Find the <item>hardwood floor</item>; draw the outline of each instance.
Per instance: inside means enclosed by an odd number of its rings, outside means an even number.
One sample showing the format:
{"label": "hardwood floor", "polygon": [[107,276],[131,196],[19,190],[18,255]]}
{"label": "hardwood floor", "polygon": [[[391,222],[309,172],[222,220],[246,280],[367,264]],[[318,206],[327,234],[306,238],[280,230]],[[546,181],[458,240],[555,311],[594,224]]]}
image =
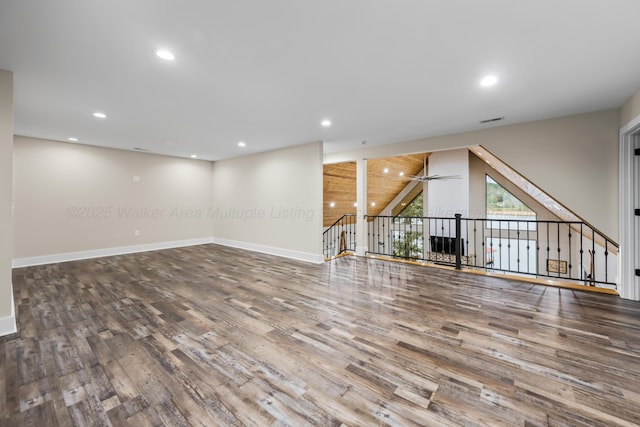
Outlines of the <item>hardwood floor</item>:
{"label": "hardwood floor", "polygon": [[319,266],[213,245],[191,247],[13,270],[19,334],[0,338],[0,426],[67,426],[74,425],[155,426],[316,425],[320,426],[407,425],[452,426],[631,426],[640,424],[640,304],[615,297],[372,259],[343,257]]}

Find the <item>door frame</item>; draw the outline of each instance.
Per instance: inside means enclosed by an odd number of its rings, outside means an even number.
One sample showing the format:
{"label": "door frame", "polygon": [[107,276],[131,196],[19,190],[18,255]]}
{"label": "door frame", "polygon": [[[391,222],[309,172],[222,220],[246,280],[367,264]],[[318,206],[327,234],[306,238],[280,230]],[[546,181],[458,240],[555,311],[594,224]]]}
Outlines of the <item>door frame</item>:
{"label": "door frame", "polygon": [[620,246],[618,267],[619,271],[618,278],[618,292],[623,299],[640,300],[640,280],[635,275],[635,269],[640,267],[635,265],[637,257],[636,248],[640,246],[640,230],[636,230],[634,210],[640,206],[634,206],[634,195],[636,191],[640,191],[636,186],[640,185],[634,175],[640,175],[640,171],[634,170],[634,149],[635,141],[640,139],[640,116],[638,116],[620,129],[619,156],[619,218]]}

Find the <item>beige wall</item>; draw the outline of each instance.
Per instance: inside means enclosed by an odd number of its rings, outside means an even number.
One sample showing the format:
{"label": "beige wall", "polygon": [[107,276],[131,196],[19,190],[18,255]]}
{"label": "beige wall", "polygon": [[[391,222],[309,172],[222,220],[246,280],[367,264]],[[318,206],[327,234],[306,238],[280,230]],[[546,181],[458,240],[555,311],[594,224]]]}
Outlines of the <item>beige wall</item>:
{"label": "beige wall", "polygon": [[11,72],[0,70],[0,335],[9,332],[13,328],[12,311],[11,263],[12,257],[12,158],[13,136],[13,76]]}
{"label": "beige wall", "polygon": [[441,150],[479,145],[483,146],[543,190],[613,239],[618,240],[618,135],[620,119],[620,109],[612,109],[584,114],[491,128],[483,130],[423,139],[326,155],[324,162],[330,163],[429,151]]}
{"label": "beige wall", "polygon": [[313,261],[321,261],[322,226],[322,143],[312,143],[295,147],[215,162],[213,168],[213,228],[216,242]]}
{"label": "beige wall", "polygon": [[624,126],[632,120],[640,115],[640,89],[621,107],[620,127]]}
{"label": "beige wall", "polygon": [[[213,165],[209,162],[177,158],[15,136],[14,148],[14,196],[15,214],[14,237],[14,258],[18,259],[113,248],[181,241],[211,237],[211,221],[208,217],[212,192],[211,174]],[[139,182],[134,182],[134,177],[139,177]],[[135,230],[139,230],[139,236],[134,235]]]}

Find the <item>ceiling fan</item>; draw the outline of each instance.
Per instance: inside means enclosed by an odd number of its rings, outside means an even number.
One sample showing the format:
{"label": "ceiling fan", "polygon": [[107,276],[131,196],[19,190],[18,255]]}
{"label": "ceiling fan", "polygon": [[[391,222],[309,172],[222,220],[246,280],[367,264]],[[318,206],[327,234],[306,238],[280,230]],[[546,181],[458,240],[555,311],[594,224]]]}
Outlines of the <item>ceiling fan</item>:
{"label": "ceiling fan", "polygon": [[423,175],[408,176],[405,178],[406,180],[423,182],[427,182],[436,180],[440,180],[459,179],[461,175],[440,175],[436,174],[432,175],[426,175],[427,165],[427,157],[425,156],[424,158]]}

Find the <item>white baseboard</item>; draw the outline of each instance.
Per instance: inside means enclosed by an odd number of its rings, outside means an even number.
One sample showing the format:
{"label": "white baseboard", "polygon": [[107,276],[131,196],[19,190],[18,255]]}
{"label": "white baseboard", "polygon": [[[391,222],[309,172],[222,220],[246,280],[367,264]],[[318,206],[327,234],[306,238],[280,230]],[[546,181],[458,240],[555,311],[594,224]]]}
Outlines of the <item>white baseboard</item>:
{"label": "white baseboard", "polygon": [[12,334],[17,332],[17,330],[15,316],[10,316],[8,317],[0,318],[0,336],[3,336]]}
{"label": "white baseboard", "polygon": [[201,238],[148,244],[92,250],[31,257],[13,259],[12,263],[12,267],[17,268],[55,263],[119,255],[158,250],[213,243],[213,239],[209,237],[205,238]]}
{"label": "white baseboard", "polygon": [[324,261],[324,257],[320,254],[316,254],[292,250],[251,243],[213,237],[213,243],[225,246],[248,250],[297,260],[318,264],[322,264]]}
{"label": "white baseboard", "polygon": [[0,318],[0,336],[3,336],[15,333],[17,332],[17,328],[15,314],[15,306],[13,294],[12,284],[10,284],[11,302],[11,315],[7,317]]}

